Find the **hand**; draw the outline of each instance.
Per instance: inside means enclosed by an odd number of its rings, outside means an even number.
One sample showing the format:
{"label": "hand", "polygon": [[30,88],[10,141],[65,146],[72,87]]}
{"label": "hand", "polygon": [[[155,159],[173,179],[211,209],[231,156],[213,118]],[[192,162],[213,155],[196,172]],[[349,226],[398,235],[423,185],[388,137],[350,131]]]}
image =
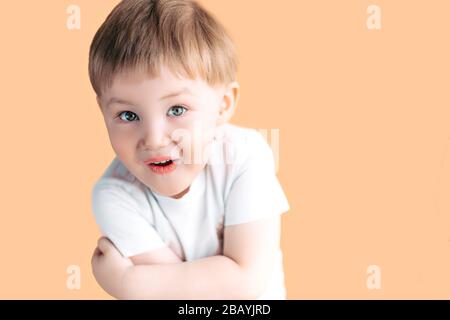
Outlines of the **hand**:
{"label": "hand", "polygon": [[126,290],[124,280],[126,273],[130,270],[133,265],[132,261],[130,259],[123,257],[110,240],[105,237],[101,237],[98,241],[97,246],[93,254],[91,262],[94,276],[99,284],[104,290],[115,298],[122,299],[126,296],[125,291]]}

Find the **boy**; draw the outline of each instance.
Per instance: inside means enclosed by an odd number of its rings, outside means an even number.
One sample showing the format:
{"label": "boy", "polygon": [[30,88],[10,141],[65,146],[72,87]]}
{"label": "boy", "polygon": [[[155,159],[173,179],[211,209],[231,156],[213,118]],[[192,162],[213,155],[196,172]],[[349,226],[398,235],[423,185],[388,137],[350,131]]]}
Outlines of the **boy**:
{"label": "boy", "polygon": [[92,259],[93,274],[101,287],[118,299],[286,299],[280,244],[280,214],[289,210],[289,205],[276,176],[272,150],[257,131],[228,124],[239,98],[239,86],[236,80],[237,58],[234,46],[222,25],[196,2],[188,0],[124,0],[117,5],[95,35],[90,49],[89,73],[116,157],[95,185],[92,194],[92,210],[104,237],[100,238]]}

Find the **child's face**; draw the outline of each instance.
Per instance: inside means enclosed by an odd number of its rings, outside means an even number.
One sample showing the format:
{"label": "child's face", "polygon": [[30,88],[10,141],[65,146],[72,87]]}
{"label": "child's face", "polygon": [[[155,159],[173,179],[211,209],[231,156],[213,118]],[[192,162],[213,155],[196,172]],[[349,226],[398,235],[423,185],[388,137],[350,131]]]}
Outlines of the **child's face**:
{"label": "child's face", "polygon": [[[216,127],[228,121],[232,114],[238,97],[238,84],[234,82],[228,86],[212,87],[202,80],[193,80],[175,77],[167,68],[162,68],[160,77],[155,78],[120,75],[115,77],[112,87],[103,93],[102,97],[97,99],[102,111],[112,146],[118,157],[133,175],[151,189],[161,195],[178,198],[184,195],[192,182],[204,167],[207,160],[208,148],[212,140]],[[167,157],[174,160],[172,164],[164,166],[147,163],[148,160],[160,157]]]}

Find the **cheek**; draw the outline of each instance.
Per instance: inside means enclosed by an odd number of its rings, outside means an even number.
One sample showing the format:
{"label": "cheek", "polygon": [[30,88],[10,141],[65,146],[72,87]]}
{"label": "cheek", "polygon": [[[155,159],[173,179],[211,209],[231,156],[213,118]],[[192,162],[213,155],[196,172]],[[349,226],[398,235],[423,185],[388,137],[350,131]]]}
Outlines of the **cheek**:
{"label": "cheek", "polygon": [[188,159],[198,159],[199,155],[203,153],[208,148],[212,141],[215,133],[216,125],[216,116],[210,112],[197,112],[194,117],[190,118],[189,121],[184,122],[175,129],[173,130],[180,130],[175,136],[177,137],[172,140],[182,149],[187,161],[187,157],[191,157]]}
{"label": "cheek", "polygon": [[214,134],[214,127],[210,126],[206,127],[206,123],[202,123],[202,127],[200,128],[196,128],[196,130],[190,130],[190,140],[192,145],[192,149],[194,150],[203,149],[212,141]]}
{"label": "cheek", "polygon": [[133,148],[134,139],[130,133],[123,130],[118,130],[116,128],[108,130],[111,144],[116,154],[120,155],[124,155],[129,152],[129,150]]}

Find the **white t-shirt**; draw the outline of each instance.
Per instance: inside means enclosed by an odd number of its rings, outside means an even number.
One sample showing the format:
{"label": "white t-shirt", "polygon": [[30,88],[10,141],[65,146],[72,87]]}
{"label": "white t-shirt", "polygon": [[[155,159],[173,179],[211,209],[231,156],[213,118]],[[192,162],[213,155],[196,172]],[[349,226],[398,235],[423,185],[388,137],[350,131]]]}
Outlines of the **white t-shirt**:
{"label": "white t-shirt", "polygon": [[[133,256],[168,245],[183,261],[190,261],[210,256],[222,254],[223,240],[223,227],[249,222],[286,212],[290,207],[275,173],[275,165],[272,150],[258,131],[226,123],[218,129],[215,142],[212,146],[209,160],[205,167],[192,183],[188,192],[179,199],[163,196],[154,192],[129,172],[120,160],[116,157],[93,187],[92,194],[92,209],[97,223],[103,235],[110,239],[125,258]],[[282,252],[279,248],[276,263],[269,286],[258,299],[286,299]]]}

